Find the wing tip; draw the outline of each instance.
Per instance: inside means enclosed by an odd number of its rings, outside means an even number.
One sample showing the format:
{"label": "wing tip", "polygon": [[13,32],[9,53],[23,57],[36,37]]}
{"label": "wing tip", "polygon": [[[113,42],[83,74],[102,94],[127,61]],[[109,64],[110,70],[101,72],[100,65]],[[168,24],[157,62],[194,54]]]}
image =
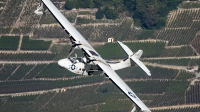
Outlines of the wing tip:
{"label": "wing tip", "polygon": [[151,73],[149,72],[146,74],[149,76],[151,76]]}

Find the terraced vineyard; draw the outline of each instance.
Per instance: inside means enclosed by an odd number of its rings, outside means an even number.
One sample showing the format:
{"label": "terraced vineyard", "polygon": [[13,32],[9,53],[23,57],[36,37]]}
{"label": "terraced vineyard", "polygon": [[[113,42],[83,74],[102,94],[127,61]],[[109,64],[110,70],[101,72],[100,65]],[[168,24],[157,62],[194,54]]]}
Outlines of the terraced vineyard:
{"label": "terraced vineyard", "polygon": [[[37,16],[33,13],[38,4],[38,0],[1,0],[0,5],[0,110],[3,112],[8,112],[21,111],[19,112],[36,111],[40,112],[47,111],[97,112],[112,111],[128,112],[132,110],[134,103],[129,100],[111,81],[102,74],[93,76],[83,76],[74,74],[64,69],[58,67],[57,61],[67,57],[71,47],[69,43],[68,35],[66,33],[49,12],[47,9],[45,12],[46,14],[42,16]],[[195,112],[200,111],[199,92],[200,78],[198,66],[200,66],[199,27],[200,12],[199,5],[200,3],[192,2],[180,4],[180,8],[169,13],[167,23],[165,28],[158,30],[145,30],[134,25],[134,20],[129,17],[120,17],[116,20],[100,19],[96,20],[94,16],[97,9],[84,9],[64,10],[65,0],[51,0],[56,2],[56,4],[65,16],[77,29],[94,47],[101,56],[107,60],[119,61],[127,57],[116,41],[122,41],[136,53],[139,49],[143,50],[142,60],[147,66],[151,72],[152,76],[147,76],[145,72],[139,67],[135,66],[116,71],[119,75],[132,89],[141,100],[154,112]],[[76,50],[72,55],[82,56],[81,51]],[[108,37],[113,37],[115,42],[111,43],[107,43]],[[147,39],[145,40],[137,40],[139,39]]]}
{"label": "terraced vineyard", "polygon": [[169,41],[169,45],[187,45],[191,43],[194,38],[196,34],[199,30],[199,18],[200,10],[198,9],[179,9],[175,11],[172,11],[169,16],[168,22],[166,28],[157,32],[155,38],[158,39],[168,40]]}

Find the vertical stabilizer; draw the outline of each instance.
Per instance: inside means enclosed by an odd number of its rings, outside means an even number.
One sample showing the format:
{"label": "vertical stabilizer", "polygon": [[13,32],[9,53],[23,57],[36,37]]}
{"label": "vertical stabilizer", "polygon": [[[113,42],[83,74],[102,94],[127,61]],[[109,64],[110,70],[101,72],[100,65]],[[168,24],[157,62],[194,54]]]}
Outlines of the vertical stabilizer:
{"label": "vertical stabilizer", "polygon": [[138,52],[137,52],[132,56],[135,57],[136,59],[140,59],[141,55],[142,57],[143,51],[142,50],[138,50]]}

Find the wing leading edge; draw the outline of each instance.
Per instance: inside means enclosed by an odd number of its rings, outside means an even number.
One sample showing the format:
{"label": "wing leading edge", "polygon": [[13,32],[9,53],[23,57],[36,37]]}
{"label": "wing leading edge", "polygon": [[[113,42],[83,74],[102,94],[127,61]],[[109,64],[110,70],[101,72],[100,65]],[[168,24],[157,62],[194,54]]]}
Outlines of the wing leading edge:
{"label": "wing leading edge", "polygon": [[90,48],[93,49],[93,48],[85,39],[75,28],[65,17],[55,6],[50,0],[42,0],[42,1],[46,6],[52,14],[57,20],[63,28],[76,42],[81,42],[79,43]]}
{"label": "wing leading edge", "polygon": [[95,61],[95,65],[96,64],[102,69],[112,82],[118,86],[133,102],[135,102],[136,105],[140,107],[142,111],[147,112],[151,112],[147,107],[137,96],[124,81],[121,79],[111,67],[102,63],[98,61]]}

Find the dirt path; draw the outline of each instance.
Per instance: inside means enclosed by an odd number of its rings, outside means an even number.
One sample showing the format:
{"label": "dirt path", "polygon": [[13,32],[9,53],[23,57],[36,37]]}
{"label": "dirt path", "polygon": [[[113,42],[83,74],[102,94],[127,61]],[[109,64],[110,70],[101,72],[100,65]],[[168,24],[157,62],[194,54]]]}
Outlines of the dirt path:
{"label": "dirt path", "polygon": [[184,105],[180,105],[170,106],[156,107],[148,108],[151,110],[159,110],[163,109],[161,110],[166,109],[177,109],[189,107],[199,107],[200,105],[200,104],[193,104],[189,105],[188,103],[188,105],[186,104]]}
{"label": "dirt path", "polygon": [[188,59],[186,58],[195,59],[199,59],[200,57],[200,56],[186,56],[184,57],[159,57],[145,58],[141,58],[144,59],[152,60],[165,59]]}
{"label": "dirt path", "polygon": [[144,62],[145,65],[153,66],[154,67],[158,67],[170,69],[181,70],[186,70],[188,69],[184,66],[180,66],[170,65],[165,65],[154,63],[152,63]]}
{"label": "dirt path", "polygon": [[20,38],[17,51],[19,52],[21,48],[22,43],[23,35],[20,35]]}

